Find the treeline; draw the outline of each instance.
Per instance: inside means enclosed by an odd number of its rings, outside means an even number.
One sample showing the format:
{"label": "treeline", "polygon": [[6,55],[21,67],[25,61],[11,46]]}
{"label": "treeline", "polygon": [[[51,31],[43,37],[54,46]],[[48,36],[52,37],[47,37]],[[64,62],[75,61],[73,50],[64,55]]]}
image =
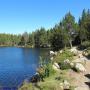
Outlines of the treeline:
{"label": "treeline", "polygon": [[20,41],[21,35],[6,34],[4,33],[2,34],[0,34],[0,46],[11,46],[18,45],[18,44]]}
{"label": "treeline", "polygon": [[72,45],[77,45],[81,44],[81,45],[85,42],[86,42],[90,43],[90,11],[89,9],[87,10],[84,9],[82,13],[81,17],[80,17],[78,22],[75,22],[75,18],[69,11],[62,20],[63,21],[61,21],[52,28],[48,30],[47,30],[44,28],[43,27],[39,29],[34,32],[30,33],[25,32],[21,35],[3,34],[0,34],[0,45],[11,46],[18,46],[33,47],[53,47],[53,49],[57,50],[61,48],[70,47],[74,46]]}

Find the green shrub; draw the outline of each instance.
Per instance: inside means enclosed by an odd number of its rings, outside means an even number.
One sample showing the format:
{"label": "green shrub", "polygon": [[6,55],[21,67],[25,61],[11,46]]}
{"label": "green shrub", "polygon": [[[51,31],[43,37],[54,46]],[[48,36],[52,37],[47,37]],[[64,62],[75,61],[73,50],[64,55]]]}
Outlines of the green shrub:
{"label": "green shrub", "polygon": [[74,57],[73,53],[72,53],[68,50],[64,50],[63,53],[60,54],[59,52],[58,54],[54,59],[54,61],[58,62],[56,63],[61,63],[65,60],[67,59],[72,60],[73,60],[73,55]]}
{"label": "green shrub", "polygon": [[66,69],[70,69],[71,68],[69,64],[68,63],[64,63],[64,60],[68,59],[68,60],[72,61],[73,59],[74,54],[67,49],[65,49],[65,51],[64,49],[62,53],[58,53],[58,55],[54,57],[54,61],[57,62],[62,70]]}
{"label": "green shrub", "polygon": [[20,90],[33,90],[34,86],[33,87],[32,83],[25,83],[19,88],[17,89]]}
{"label": "green shrub", "polygon": [[56,73],[56,72],[53,68],[51,63],[49,63],[48,65],[47,63],[46,69],[47,67],[49,71],[49,75],[52,75]]}
{"label": "green shrub", "polygon": [[88,52],[88,56],[90,56],[90,47],[88,47],[87,52]]}
{"label": "green shrub", "polygon": [[71,68],[70,64],[62,62],[58,65],[60,65],[60,69],[65,70],[66,69],[70,69]]}
{"label": "green shrub", "polygon": [[80,47],[84,49],[90,47],[90,41],[84,41],[81,45]]}

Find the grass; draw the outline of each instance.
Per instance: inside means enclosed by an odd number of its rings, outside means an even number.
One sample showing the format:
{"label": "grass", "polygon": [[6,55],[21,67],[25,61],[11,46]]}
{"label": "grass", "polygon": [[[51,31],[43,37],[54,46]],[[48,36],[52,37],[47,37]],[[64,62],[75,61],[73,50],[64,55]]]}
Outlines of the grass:
{"label": "grass", "polygon": [[51,76],[44,79],[44,82],[39,82],[38,81],[37,86],[34,86],[30,83],[24,83],[24,85],[18,90],[60,90],[60,83],[64,81],[65,80],[71,81],[70,80],[70,79],[66,77],[67,73],[67,70],[63,70],[59,71],[51,75]]}
{"label": "grass", "polygon": [[[44,79],[46,80],[44,82],[40,82],[38,83],[41,88],[41,90],[60,90],[60,84],[59,86],[60,82],[61,82],[65,79],[65,75],[64,77],[66,71],[62,71],[64,72],[61,72],[63,74],[60,74],[60,72],[55,72],[57,73],[51,75],[50,77]],[[58,80],[58,78],[59,78],[59,79]]]}
{"label": "grass", "polygon": [[67,59],[69,59],[71,62],[73,59],[73,52],[72,54],[69,50],[65,50],[61,53],[58,53],[56,57],[54,57],[54,61],[56,61],[58,63],[62,62]]}
{"label": "grass", "polygon": [[58,52],[57,56],[54,57],[54,62],[57,62],[59,64],[60,68],[60,69],[64,70],[65,69],[71,69],[71,68],[70,64],[63,62],[67,59],[71,62],[73,59],[74,54],[67,49],[65,49],[65,51],[64,49],[62,53],[60,53]]}
{"label": "grass", "polygon": [[[41,81],[41,82],[38,82],[36,85],[34,85],[30,83],[24,83],[24,85],[22,87],[17,90],[62,90],[60,89],[61,87],[60,87],[60,83],[62,83],[65,80],[69,81],[70,83],[71,79],[66,76],[67,71],[65,71],[65,70],[61,71],[61,74],[59,72],[54,74],[55,74],[47,78],[44,79],[44,82]],[[72,90],[71,88],[70,90]],[[71,87],[72,88],[72,87]]]}
{"label": "grass", "polygon": [[56,90],[54,89],[59,82],[60,81],[55,80],[56,77],[59,76],[59,72],[54,71],[50,63],[48,66],[48,67],[50,71],[50,76],[45,78],[44,81],[45,82],[38,82],[39,86],[41,89],[42,90],[54,90],[52,89]]}

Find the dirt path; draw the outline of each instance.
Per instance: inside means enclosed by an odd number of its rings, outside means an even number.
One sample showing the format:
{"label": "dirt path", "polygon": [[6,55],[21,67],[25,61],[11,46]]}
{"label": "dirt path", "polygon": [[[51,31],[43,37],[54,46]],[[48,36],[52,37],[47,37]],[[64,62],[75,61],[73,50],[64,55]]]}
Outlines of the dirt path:
{"label": "dirt path", "polygon": [[73,78],[72,86],[73,85],[77,87],[75,90],[90,90],[90,59],[88,59],[85,57],[84,56],[82,57],[86,58],[86,64],[85,66],[86,72],[80,73],[75,72],[72,70],[70,70],[69,74],[71,78]]}

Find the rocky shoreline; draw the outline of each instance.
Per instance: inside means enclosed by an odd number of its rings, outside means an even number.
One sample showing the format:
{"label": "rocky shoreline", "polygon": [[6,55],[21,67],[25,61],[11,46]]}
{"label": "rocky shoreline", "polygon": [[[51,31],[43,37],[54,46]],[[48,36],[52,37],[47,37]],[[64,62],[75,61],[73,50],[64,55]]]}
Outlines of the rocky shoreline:
{"label": "rocky shoreline", "polygon": [[[51,80],[53,80],[53,81],[58,83],[60,84],[56,84],[58,88],[54,90],[89,90],[90,88],[89,89],[90,85],[90,68],[89,70],[90,62],[90,58],[89,60],[86,56],[88,55],[87,51],[86,53],[85,50],[81,51],[79,50],[75,47],[72,47],[74,48],[67,50],[72,54],[73,52],[73,57],[72,59],[74,60],[69,60],[68,57],[66,56],[67,58],[64,59],[62,64],[65,66],[69,67],[68,68],[65,72],[65,73],[64,72],[64,70],[62,70],[62,65],[56,61],[55,61],[57,57],[64,54],[65,52],[67,56],[67,54],[64,50],[61,50],[57,52],[51,51],[50,52],[50,59],[52,64],[52,68],[56,71],[56,73]],[[35,80],[34,85],[36,81],[37,85],[40,84],[39,87],[41,87],[44,83],[48,83],[50,82],[46,79],[48,79],[53,76],[49,76],[49,78],[47,78],[43,81],[45,82],[40,81],[39,73],[35,74],[31,79],[32,84],[34,79]],[[59,82],[57,81],[55,81],[60,79],[64,76],[66,76],[62,79],[64,80]],[[54,77],[58,77],[56,79],[54,80]],[[40,89],[36,89],[34,90],[38,90]],[[59,77],[56,76],[58,75]],[[23,89],[18,89],[21,90]],[[63,75],[62,73],[63,73],[64,73]],[[62,77],[60,76],[62,75]],[[55,88],[54,86],[53,88]],[[28,88],[27,90],[29,90]],[[48,90],[50,90],[49,88]],[[25,82],[24,83],[25,85]],[[71,89],[72,88],[74,89]]]}

